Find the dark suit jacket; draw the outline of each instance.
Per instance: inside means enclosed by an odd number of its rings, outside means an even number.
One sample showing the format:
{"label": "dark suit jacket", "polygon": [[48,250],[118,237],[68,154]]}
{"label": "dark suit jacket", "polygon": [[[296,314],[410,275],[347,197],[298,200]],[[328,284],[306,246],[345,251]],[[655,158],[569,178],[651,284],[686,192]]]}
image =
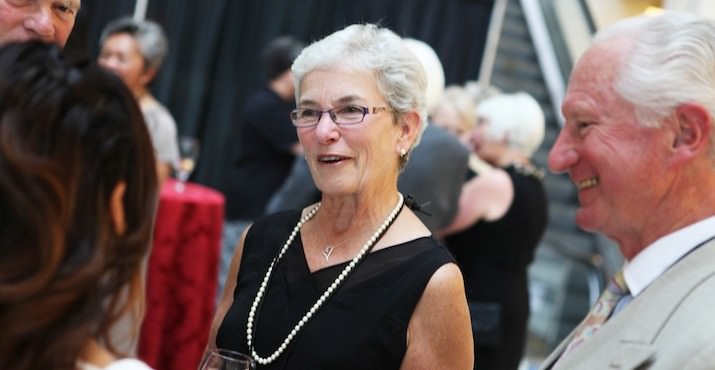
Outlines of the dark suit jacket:
{"label": "dark suit jacket", "polygon": [[[426,128],[419,143],[412,152],[407,166],[398,179],[398,188],[404,195],[411,194],[418,204],[425,204],[423,208],[429,215],[418,212],[417,214],[426,226],[433,232],[449,224],[457,212],[459,197],[466,174],[469,152],[455,137],[442,129],[430,124]],[[288,178],[270,200],[267,207],[267,213],[290,209],[300,209],[320,199],[320,192],[315,186],[304,158],[300,157],[295,162]]]}
{"label": "dark suit jacket", "polygon": [[[715,369],[715,240],[711,240],[688,254],[668,269],[621,311],[596,332],[593,336],[571,351],[559,364],[558,369],[647,369],[651,370],[666,369],[688,370],[693,369]],[[541,369],[549,369],[562,353],[572,337],[572,332],[543,363]]]}

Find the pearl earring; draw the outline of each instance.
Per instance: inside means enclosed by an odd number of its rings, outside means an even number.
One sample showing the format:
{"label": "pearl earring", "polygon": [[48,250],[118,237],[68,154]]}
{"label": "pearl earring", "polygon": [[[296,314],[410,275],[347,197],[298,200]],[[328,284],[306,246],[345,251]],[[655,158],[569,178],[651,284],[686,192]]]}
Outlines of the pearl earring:
{"label": "pearl earring", "polygon": [[407,153],[407,151],[403,148],[401,149],[400,150],[400,157],[404,157]]}

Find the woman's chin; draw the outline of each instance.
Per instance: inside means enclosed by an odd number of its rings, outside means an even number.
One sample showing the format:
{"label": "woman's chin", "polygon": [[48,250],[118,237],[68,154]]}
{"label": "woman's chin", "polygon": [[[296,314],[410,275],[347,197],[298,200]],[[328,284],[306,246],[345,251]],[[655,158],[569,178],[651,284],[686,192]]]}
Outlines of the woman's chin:
{"label": "woman's chin", "polygon": [[327,182],[323,183],[317,183],[316,185],[323,195],[336,196],[354,193],[353,187],[346,186],[345,184],[333,182]]}

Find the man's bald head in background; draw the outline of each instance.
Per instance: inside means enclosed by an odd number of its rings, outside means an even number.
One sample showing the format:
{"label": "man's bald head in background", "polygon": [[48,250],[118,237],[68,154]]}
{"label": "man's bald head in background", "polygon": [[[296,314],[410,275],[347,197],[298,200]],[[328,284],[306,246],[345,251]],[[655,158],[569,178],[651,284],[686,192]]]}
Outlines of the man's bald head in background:
{"label": "man's bald head in background", "polygon": [[10,41],[20,41],[32,39],[37,39],[48,42],[53,42],[63,46],[65,45],[74,25],[77,13],[81,4],[81,0],[0,0],[0,44]]}

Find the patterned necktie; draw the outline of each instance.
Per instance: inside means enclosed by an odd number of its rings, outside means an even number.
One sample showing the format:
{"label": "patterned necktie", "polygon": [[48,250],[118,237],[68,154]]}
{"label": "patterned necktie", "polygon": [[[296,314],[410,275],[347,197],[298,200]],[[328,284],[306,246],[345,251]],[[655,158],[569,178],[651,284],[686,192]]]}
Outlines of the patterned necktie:
{"label": "patterned necktie", "polygon": [[575,330],[575,334],[565,350],[560,357],[556,364],[568,353],[595,333],[611,315],[619,300],[629,293],[623,275],[623,271],[621,270],[613,276],[607,287],[585,319]]}

